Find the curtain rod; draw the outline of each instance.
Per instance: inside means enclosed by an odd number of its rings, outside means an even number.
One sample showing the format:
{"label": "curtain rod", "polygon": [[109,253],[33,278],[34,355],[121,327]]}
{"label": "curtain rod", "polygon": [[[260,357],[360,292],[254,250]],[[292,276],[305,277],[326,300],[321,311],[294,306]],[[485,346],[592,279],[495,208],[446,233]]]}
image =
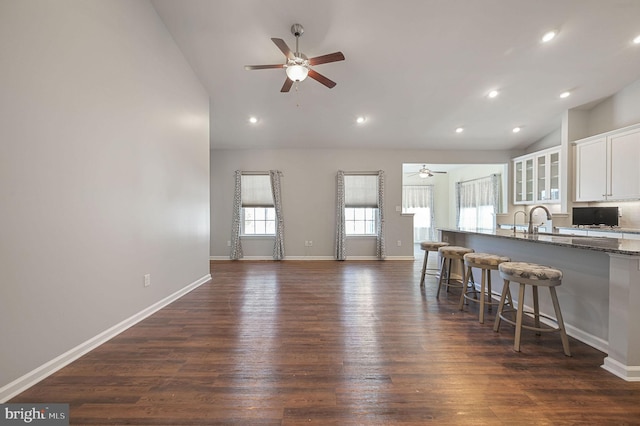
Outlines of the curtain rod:
{"label": "curtain rod", "polygon": [[501,176],[501,174],[494,173],[484,177],[481,177],[457,182],[458,183],[466,183],[475,181],[483,179],[487,179],[496,176]]}
{"label": "curtain rod", "polygon": [[379,173],[379,171],[348,171],[350,172],[345,171],[344,174],[345,175],[378,175]]}
{"label": "curtain rod", "polygon": [[[241,171],[241,175],[268,175],[271,173],[268,171]],[[279,171],[276,171],[281,175],[283,175],[283,173]]]}

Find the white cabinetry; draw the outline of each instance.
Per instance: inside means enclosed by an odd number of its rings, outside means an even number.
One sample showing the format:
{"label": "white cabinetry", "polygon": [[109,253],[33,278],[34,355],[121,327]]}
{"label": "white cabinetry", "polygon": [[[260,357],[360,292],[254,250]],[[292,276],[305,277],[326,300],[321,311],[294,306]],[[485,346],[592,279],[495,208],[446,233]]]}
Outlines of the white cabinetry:
{"label": "white cabinetry", "polygon": [[560,203],[560,149],[557,147],[530,154],[513,159],[514,181],[514,204]]}
{"label": "white cabinetry", "polygon": [[575,142],[576,186],[575,201],[596,201],[640,199],[640,125],[635,125],[602,135],[598,135]]}

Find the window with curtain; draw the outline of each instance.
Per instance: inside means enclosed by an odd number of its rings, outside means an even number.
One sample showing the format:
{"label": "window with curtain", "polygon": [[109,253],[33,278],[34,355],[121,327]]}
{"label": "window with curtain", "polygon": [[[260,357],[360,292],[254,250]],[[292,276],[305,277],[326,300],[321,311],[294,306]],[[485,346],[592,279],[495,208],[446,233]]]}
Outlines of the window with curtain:
{"label": "window with curtain", "polygon": [[468,181],[456,183],[457,227],[463,230],[486,230],[490,231],[495,230],[495,215],[499,213],[500,201],[500,175],[496,174]]}
{"label": "window with curtain", "polygon": [[235,181],[230,258],[234,260],[243,258],[241,235],[267,235],[275,237],[273,256],[274,260],[281,260],[285,258],[284,241],[284,225],[282,205],[281,172],[277,170],[271,170],[267,173],[251,172],[243,172],[235,170]]}
{"label": "window with curtain", "polygon": [[403,186],[402,203],[402,209],[403,213],[410,213],[414,215],[413,219],[414,233],[414,241],[417,242],[431,240],[435,240],[435,224],[433,203],[434,205],[433,185],[408,185]]}
{"label": "window with curtain", "polygon": [[377,231],[378,187],[378,175],[345,175],[344,180],[345,210],[345,231],[346,235],[370,235],[375,236]]}
{"label": "window with curtain", "polygon": [[337,260],[346,260],[346,235],[371,235],[376,237],[376,256],[381,260],[386,258],[385,242],[384,209],[384,172],[381,170],[376,172],[368,172],[362,173],[338,171],[336,178],[337,199],[336,210],[336,252],[335,256]]}
{"label": "window with curtain", "polygon": [[263,175],[242,175],[241,187],[242,217],[241,221],[242,225],[241,231],[242,235],[275,235],[276,223],[276,218],[270,177],[267,173]]}

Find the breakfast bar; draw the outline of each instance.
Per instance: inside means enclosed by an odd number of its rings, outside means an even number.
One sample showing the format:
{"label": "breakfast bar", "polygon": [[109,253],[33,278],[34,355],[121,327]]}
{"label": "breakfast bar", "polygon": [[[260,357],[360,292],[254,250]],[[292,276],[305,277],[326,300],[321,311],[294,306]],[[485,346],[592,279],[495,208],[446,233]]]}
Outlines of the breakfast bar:
{"label": "breakfast bar", "polygon": [[[551,234],[529,234],[510,230],[476,231],[453,229],[439,229],[441,240],[456,245],[474,248],[476,252],[485,252],[508,256],[514,261],[531,262],[550,266],[563,272],[562,286],[557,289],[568,334],[577,339],[607,354],[602,368],[628,381],[640,381],[640,241],[629,239]],[[551,300],[540,296],[540,311],[550,316],[553,312]],[[495,270],[493,279],[497,291],[502,288],[502,281]]]}

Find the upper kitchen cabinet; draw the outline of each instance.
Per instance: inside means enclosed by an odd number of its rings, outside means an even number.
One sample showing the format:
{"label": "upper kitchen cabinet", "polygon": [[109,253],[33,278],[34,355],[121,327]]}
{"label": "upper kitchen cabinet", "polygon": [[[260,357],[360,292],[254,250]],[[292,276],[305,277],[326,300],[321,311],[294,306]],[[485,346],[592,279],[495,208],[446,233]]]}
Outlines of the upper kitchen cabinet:
{"label": "upper kitchen cabinet", "polygon": [[529,154],[519,157],[513,159],[514,181],[514,204],[560,203],[560,147],[555,147],[549,149]]}
{"label": "upper kitchen cabinet", "polygon": [[596,201],[631,200],[640,199],[640,125],[634,125],[626,128],[591,137],[574,142],[575,146],[575,160],[576,186],[575,201]]}

